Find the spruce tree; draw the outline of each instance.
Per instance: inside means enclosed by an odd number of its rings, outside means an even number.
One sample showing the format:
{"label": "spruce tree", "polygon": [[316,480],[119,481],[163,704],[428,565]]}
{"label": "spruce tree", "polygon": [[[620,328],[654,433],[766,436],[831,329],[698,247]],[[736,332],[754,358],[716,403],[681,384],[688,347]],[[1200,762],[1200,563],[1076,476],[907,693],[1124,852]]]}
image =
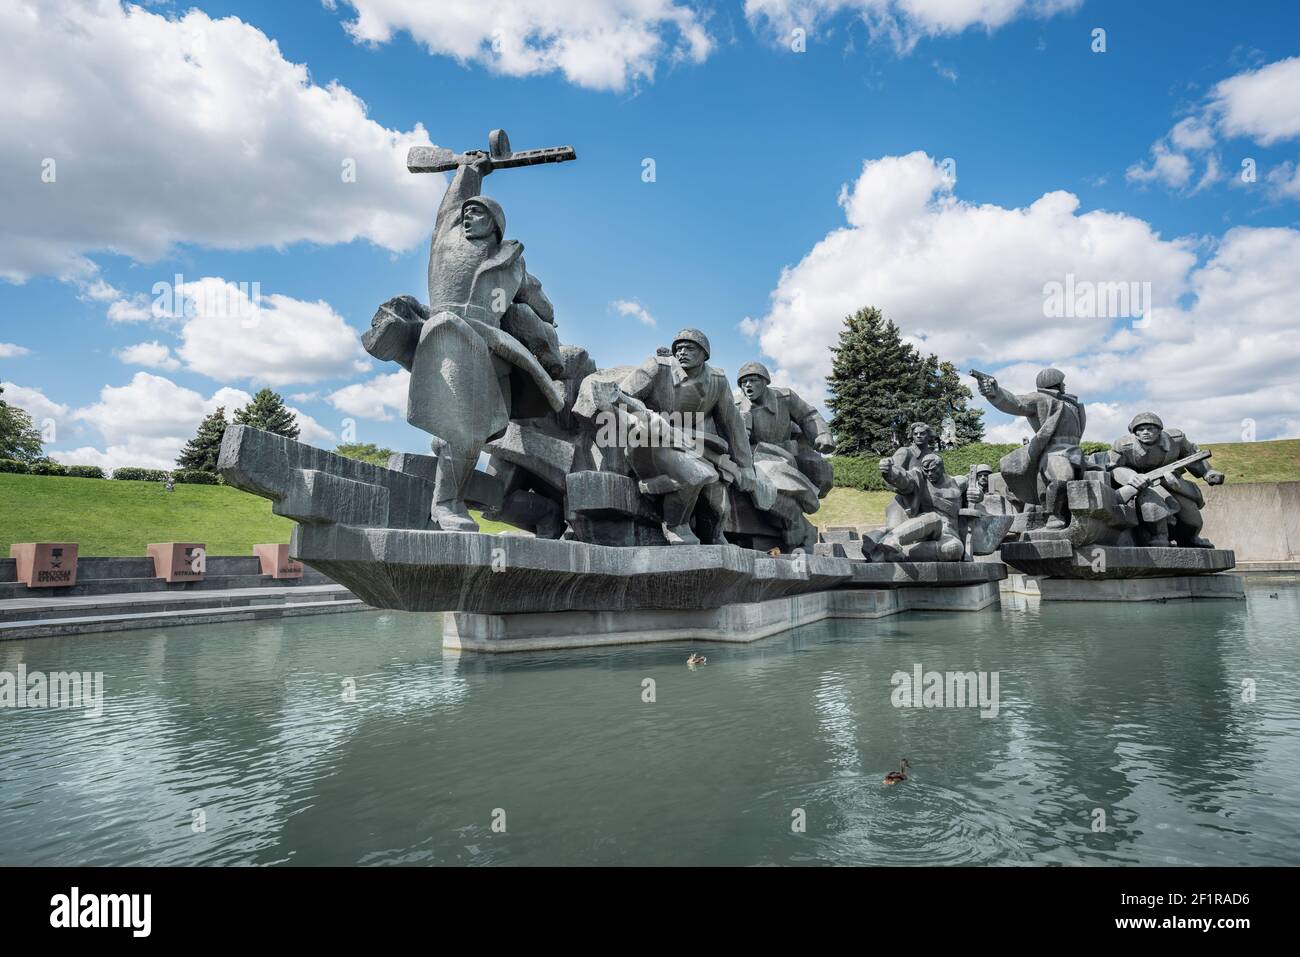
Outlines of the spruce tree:
{"label": "spruce tree", "polygon": [[920,361],[913,347],[903,342],[897,326],[883,317],[879,309],[869,306],[847,317],[836,347],[832,347],[833,359],[832,374],[827,380],[831,395],[827,405],[832,413],[831,426],[836,438],[838,455],[877,456],[889,454],[898,445],[912,414]]}
{"label": "spruce tree", "polygon": [[941,435],[946,418],[954,423],[950,445],[962,445],[983,439],[982,410],[967,407],[973,393],[961,383],[957,367],[932,355],[922,355],[903,340],[898,327],[873,306],[846,318],[838,346],[833,348],[833,373],[827,380],[832,395],[827,404],[833,413],[832,428],[837,438],[837,452],[843,455],[884,456],[906,442],[908,426],[914,422],[925,422]]}
{"label": "spruce tree", "polygon": [[204,418],[198,427],[197,434],[186,445],[176,460],[177,466],[182,469],[198,470],[216,474],[221,443],[227,424],[224,407],[218,407],[215,411]]}
{"label": "spruce tree", "polygon": [[300,435],[300,429],[293,414],[284,404],[281,396],[268,388],[262,388],[248,404],[235,412],[234,423],[253,427],[294,439]]}

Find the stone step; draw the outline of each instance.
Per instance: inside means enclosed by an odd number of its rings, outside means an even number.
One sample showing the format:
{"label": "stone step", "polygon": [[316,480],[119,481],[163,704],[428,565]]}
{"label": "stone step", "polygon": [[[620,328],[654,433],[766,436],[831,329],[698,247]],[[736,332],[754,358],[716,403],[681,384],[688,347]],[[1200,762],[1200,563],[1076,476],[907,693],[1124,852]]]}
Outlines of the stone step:
{"label": "stone step", "polygon": [[0,622],[0,641],[6,640],[147,629],[158,629],[200,624],[263,620],[306,615],[370,610],[367,605],[355,598],[333,600],[281,602],[233,607],[197,608],[156,612],[109,614],[47,619],[20,620]]}
{"label": "stone step", "polygon": [[236,607],[353,599],[353,595],[343,586],[330,584],[277,588],[251,588],[222,591],[165,592],[157,594],[117,594],[100,596],[56,597],[38,595],[0,601],[0,623],[21,620],[41,620],[126,613],[149,613],[220,607]]}

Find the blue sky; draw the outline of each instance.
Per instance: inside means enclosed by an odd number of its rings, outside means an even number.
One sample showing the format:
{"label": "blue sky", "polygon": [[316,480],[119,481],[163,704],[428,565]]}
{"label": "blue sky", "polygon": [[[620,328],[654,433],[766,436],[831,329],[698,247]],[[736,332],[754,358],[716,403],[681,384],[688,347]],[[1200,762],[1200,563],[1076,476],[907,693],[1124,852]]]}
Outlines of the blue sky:
{"label": "blue sky", "polygon": [[[416,8],[393,1],[159,4],[131,11],[110,0],[32,4],[0,0],[0,71],[9,93],[1,107],[0,374],[6,397],[51,426],[55,458],[109,465],[166,465],[205,411],[270,383],[303,415],[305,439],[330,448],[341,436],[421,452],[428,439],[401,419],[402,376],[359,352],[358,340],[379,302],[406,292],[424,299],[428,234],[444,178],[406,174],[399,161],[412,141],[479,148],[491,127],[505,127],[515,148],[573,144],[577,163],[494,173],[486,182],[556,307],[562,341],[586,346],[601,367],[639,361],[688,323],[710,333],[714,363],[730,371],[755,357],[816,402],[842,315],[859,305],[879,305],[922,347],[1026,389],[1042,364],[1059,364],[1090,407],[1090,438],[1112,439],[1135,413],[1151,407],[1201,441],[1300,436],[1300,173],[1300,14],[1294,4],[1149,3],[844,0],[477,2]],[[1151,308],[1134,315],[1045,316],[1045,285],[1071,276],[1083,283],[1150,283]],[[193,296],[257,282],[264,311],[246,322],[204,299],[196,316],[153,316],[153,286],[181,273]],[[989,410],[993,438],[1013,439],[1021,425]],[[356,160],[356,182],[339,176],[345,160]],[[791,49],[794,28],[806,30],[805,50]]]}

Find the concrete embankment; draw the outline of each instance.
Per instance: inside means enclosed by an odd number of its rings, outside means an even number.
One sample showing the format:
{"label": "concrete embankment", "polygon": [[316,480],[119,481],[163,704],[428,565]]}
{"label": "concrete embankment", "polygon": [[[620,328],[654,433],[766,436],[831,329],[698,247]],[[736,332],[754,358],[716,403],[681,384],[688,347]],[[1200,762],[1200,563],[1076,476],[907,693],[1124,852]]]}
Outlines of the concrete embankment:
{"label": "concrete embankment", "polygon": [[1204,534],[1219,547],[1235,551],[1239,570],[1246,570],[1242,563],[1289,564],[1300,562],[1300,482],[1231,484],[1205,488],[1206,505],[1203,511],[1205,522]]}

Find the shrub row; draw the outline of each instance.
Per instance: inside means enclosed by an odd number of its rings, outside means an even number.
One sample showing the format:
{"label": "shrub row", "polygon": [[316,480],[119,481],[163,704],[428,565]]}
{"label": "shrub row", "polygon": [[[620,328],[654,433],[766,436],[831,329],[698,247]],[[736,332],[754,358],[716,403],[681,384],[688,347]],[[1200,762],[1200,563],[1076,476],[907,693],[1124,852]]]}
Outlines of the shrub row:
{"label": "shrub row", "polygon": [[[43,460],[29,464],[15,459],[0,458],[0,473],[25,474],[45,476],[60,476],[105,479],[106,475],[101,467],[86,465],[66,465],[50,460]],[[221,479],[215,474],[199,470],[179,470],[170,473],[164,470],[122,467],[113,471],[112,478],[116,480],[162,482],[169,478],[176,483],[207,485],[222,484]]]}
{"label": "shrub row", "polygon": [[168,479],[170,473],[165,470],[149,469],[133,467],[119,467],[113,471],[113,480],[162,482]]}
{"label": "shrub row", "polygon": [[[879,472],[879,457],[862,457],[834,456],[829,459],[832,466],[835,486],[870,491],[888,491]],[[973,443],[968,445],[941,451],[947,473],[954,476],[965,475],[972,465],[985,464],[996,471],[1001,458],[1016,448],[1017,444],[1005,443]],[[1082,449],[1085,455],[1108,449],[1110,444],[1100,442],[1082,442]]]}
{"label": "shrub row", "polygon": [[171,474],[172,480],[177,483],[186,484],[215,485],[220,484],[219,478],[216,474],[200,470],[194,469],[192,470],[177,470]]}
{"label": "shrub row", "polygon": [[101,468],[94,466],[75,465],[69,466],[50,460],[44,460],[28,463],[12,459],[0,459],[0,473],[25,474],[44,476],[61,476],[102,479],[106,477]]}

